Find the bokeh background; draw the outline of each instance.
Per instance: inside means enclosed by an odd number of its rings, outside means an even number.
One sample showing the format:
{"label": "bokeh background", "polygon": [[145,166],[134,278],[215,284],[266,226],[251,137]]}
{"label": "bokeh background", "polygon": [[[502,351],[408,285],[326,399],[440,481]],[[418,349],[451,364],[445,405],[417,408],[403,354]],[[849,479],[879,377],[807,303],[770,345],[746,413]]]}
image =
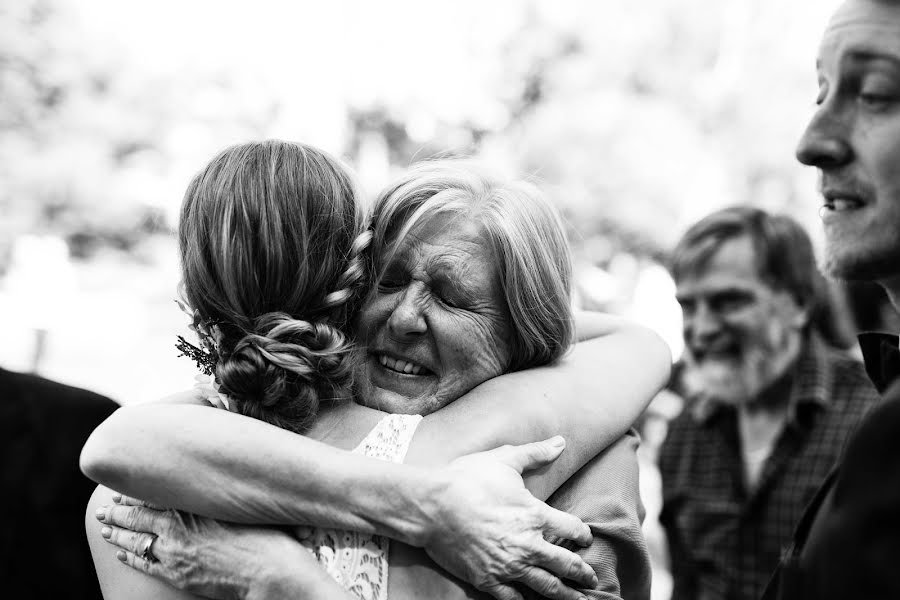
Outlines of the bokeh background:
{"label": "bokeh background", "polygon": [[[173,230],[182,193],[191,175],[224,145],[273,136],[312,143],[349,160],[370,193],[410,162],[440,153],[477,156],[508,172],[532,178],[547,191],[565,214],[577,262],[579,296],[585,306],[629,315],[657,329],[680,354],[680,316],[661,259],[687,225],[715,208],[744,201],[794,215],[819,239],[814,174],[795,163],[792,149],[813,108],[816,91],[814,64],[818,37],[837,0],[511,0],[435,2],[418,0],[356,0],[231,3],[220,0],[162,0],[141,3],[116,0],[17,0],[0,3],[0,365],[92,389],[125,404],[155,398],[191,385],[195,368],[174,350],[175,335],[186,333],[186,320],[173,301],[179,271]],[[658,484],[652,469],[654,430],[651,426],[644,452],[648,531],[659,569],[653,596],[665,598],[668,584],[653,522]]]}

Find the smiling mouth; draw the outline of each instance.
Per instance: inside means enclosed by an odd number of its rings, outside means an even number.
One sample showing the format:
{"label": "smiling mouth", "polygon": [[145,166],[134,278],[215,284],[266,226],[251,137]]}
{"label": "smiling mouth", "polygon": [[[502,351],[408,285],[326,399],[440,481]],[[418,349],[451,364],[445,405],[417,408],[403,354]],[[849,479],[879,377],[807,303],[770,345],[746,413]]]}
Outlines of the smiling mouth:
{"label": "smiling mouth", "polygon": [[726,344],[702,349],[693,349],[692,354],[697,364],[709,361],[726,362],[736,361],[740,356],[740,348],[735,344]]}
{"label": "smiling mouth", "polygon": [[848,198],[836,197],[831,199],[827,198],[825,199],[824,208],[829,211],[838,212],[853,210],[860,208],[865,204],[863,202],[855,198]]}
{"label": "smiling mouth", "polygon": [[854,210],[861,208],[865,205],[864,196],[852,188],[845,187],[832,187],[825,185],[822,190],[822,195],[824,199],[824,210],[831,212],[842,212]]}
{"label": "smiling mouth", "polygon": [[412,375],[424,375],[431,374],[429,370],[422,366],[412,362],[399,359],[395,359],[380,353],[377,357],[378,362],[386,369],[399,374]]}

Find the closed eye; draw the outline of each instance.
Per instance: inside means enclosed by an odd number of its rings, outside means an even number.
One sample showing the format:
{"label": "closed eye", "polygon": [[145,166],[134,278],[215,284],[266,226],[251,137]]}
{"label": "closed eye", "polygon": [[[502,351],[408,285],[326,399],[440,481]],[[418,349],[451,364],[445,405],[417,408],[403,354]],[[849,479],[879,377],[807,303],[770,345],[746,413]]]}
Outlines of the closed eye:
{"label": "closed eye", "polygon": [[400,290],[408,284],[408,278],[404,278],[395,276],[385,276],[378,280],[378,287],[379,291],[388,292]]}
{"label": "closed eye", "polygon": [[886,94],[870,93],[860,93],[858,96],[859,103],[872,110],[879,110],[885,108],[897,99],[894,96]]}

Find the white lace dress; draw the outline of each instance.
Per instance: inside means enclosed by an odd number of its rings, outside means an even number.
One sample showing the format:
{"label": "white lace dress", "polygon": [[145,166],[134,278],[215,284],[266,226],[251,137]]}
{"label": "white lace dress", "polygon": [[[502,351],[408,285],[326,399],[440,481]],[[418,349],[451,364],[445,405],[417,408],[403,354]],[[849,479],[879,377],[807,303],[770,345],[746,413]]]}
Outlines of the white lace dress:
{"label": "white lace dress", "polygon": [[[314,555],[321,566],[345,589],[361,600],[387,600],[388,586],[389,539],[382,536],[349,531],[318,528],[300,527],[297,531],[298,540]],[[402,463],[413,435],[422,417],[418,415],[395,414],[384,417],[352,452],[396,463]]]}
{"label": "white lace dress", "polygon": [[[361,600],[387,600],[388,576],[389,539],[382,536],[351,531],[308,527],[297,527],[295,532],[299,542],[314,555],[321,566],[344,588]],[[383,417],[352,452],[395,463],[403,463],[410,442],[423,416],[417,415],[394,414]],[[229,410],[228,397],[218,392],[218,388],[209,376],[197,375],[195,386],[212,406]]]}

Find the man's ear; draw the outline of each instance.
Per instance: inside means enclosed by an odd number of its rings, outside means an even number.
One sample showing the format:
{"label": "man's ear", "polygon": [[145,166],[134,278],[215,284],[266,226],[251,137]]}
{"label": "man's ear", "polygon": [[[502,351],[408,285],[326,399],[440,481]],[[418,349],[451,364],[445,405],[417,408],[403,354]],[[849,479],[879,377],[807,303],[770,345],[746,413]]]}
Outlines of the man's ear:
{"label": "man's ear", "polygon": [[801,330],[805,328],[808,324],[811,316],[811,312],[808,307],[801,307],[795,315],[792,323],[796,329]]}
{"label": "man's ear", "polygon": [[792,294],[783,290],[779,292],[781,295],[780,301],[782,304],[781,309],[785,311],[789,316],[787,323],[793,328],[799,331],[805,328],[812,318],[812,307],[810,302],[801,302]]}
{"label": "man's ear", "polygon": [[791,319],[791,324],[795,329],[800,330],[804,329],[810,322],[812,315],[812,309],[809,302],[799,303],[793,298],[790,298],[794,312],[793,316]]}

